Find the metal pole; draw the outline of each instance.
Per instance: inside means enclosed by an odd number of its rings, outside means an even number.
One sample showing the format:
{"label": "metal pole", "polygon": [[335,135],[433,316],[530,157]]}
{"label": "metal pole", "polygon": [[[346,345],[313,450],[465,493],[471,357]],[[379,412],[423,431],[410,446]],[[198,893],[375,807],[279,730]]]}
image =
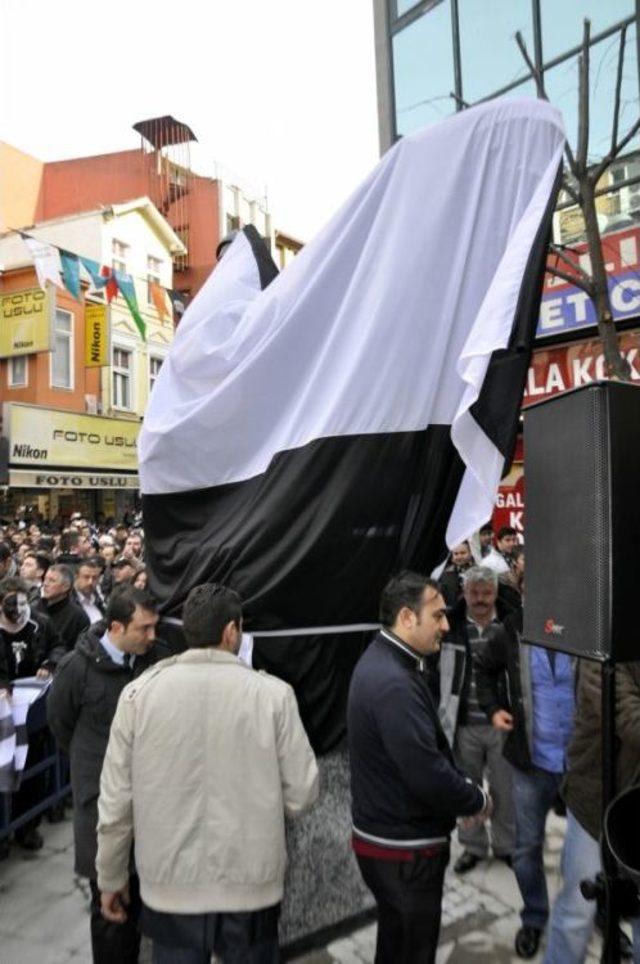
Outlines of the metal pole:
{"label": "metal pole", "polygon": [[[616,797],[616,669],[613,661],[607,660],[602,665],[601,689],[602,725],[602,819],[610,802]],[[604,841],[602,847],[603,873],[606,887],[605,924],[603,935],[604,942],[602,960],[606,964],[620,964],[619,917],[615,891],[616,877],[617,876],[615,862]]]}

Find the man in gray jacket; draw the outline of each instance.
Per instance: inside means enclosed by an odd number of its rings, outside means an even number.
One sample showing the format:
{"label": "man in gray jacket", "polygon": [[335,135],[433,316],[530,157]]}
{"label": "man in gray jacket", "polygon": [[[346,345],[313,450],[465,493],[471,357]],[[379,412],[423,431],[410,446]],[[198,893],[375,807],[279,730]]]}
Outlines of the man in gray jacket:
{"label": "man in gray jacket", "polygon": [[141,928],[154,940],[154,964],[208,964],[213,950],[224,961],[270,962],[278,960],[277,926],[286,862],[284,815],[295,816],[315,801],[319,771],[300,719],[292,687],[270,675],[252,670],[238,659],[242,628],[241,600],[235,591],[209,583],[192,590],[183,609],[183,627],[189,650],[156,666],[124,690],[115,715],[102,774],[99,813],[97,869],[104,917],[115,922],[127,920],[129,853],[133,839],[143,905]]}

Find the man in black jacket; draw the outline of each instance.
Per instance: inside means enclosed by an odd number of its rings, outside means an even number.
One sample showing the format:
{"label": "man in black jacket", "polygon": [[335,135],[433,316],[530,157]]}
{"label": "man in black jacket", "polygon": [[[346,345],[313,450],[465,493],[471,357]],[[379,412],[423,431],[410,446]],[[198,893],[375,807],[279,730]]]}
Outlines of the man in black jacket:
{"label": "man in black jacket", "polygon": [[102,765],[108,742],[110,728],[120,694],[126,685],[156,661],[170,654],[168,648],[155,637],[155,627],[158,619],[153,602],[146,594],[131,587],[124,587],[111,595],[104,621],[96,623],[81,636],[75,649],[62,659],[49,694],[47,709],[50,727],[62,748],[69,753],[74,806],[75,872],[89,878],[92,896],[91,929],[94,964],[133,964],[138,960],[139,942],[136,913],[139,909],[136,878],[133,874],[130,883],[132,909],[126,924],[112,924],[102,918],[96,878],[95,860],[97,848],[97,806]]}
{"label": "man in black jacket", "polygon": [[436,581],[405,571],[389,581],[381,596],[380,616],[383,627],[358,662],[351,681],[348,704],[348,722],[353,820],[353,845],[362,875],[378,904],[378,928],[376,964],[435,961],[440,922],[443,879],[449,856],[449,838],[458,816],[479,820],[489,815],[490,804],[486,795],[457,769],[423,670],[425,657],[438,651],[440,639],[449,628],[443,599]]}
{"label": "man in black jacket", "polygon": [[75,600],[73,593],[74,577],[73,571],[69,566],[62,564],[56,564],[49,567],[44,577],[42,588],[42,597],[37,607],[40,612],[48,617],[60,639],[65,651],[69,651],[73,649],[79,637],[90,625],[90,620],[82,608]]}

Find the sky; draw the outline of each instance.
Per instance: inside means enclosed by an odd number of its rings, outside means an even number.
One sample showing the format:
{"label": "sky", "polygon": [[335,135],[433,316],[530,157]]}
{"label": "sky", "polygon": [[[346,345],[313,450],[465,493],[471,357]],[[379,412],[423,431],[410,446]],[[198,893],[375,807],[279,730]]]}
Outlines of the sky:
{"label": "sky", "polygon": [[198,173],[211,176],[231,172],[262,196],[266,189],[274,226],[307,242],[313,236],[377,162],[378,153],[372,0],[112,0],[106,5],[93,0],[0,0],[0,139],[45,161],[139,147],[140,137],[130,129],[137,120],[169,114],[191,126],[199,141],[192,154],[192,165]]}

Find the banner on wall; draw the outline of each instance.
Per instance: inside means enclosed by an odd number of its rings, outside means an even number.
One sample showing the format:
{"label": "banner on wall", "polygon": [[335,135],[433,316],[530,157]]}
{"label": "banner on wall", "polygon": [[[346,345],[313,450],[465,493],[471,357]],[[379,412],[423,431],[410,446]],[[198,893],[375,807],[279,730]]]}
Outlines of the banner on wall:
{"label": "banner on wall", "polygon": [[107,305],[87,302],[85,306],[85,367],[101,367],[110,365],[110,310]]}
{"label": "banner on wall", "polygon": [[48,284],[45,291],[39,287],[0,294],[0,358],[6,358],[52,350],[52,335],[55,304],[55,292],[52,285]]}

